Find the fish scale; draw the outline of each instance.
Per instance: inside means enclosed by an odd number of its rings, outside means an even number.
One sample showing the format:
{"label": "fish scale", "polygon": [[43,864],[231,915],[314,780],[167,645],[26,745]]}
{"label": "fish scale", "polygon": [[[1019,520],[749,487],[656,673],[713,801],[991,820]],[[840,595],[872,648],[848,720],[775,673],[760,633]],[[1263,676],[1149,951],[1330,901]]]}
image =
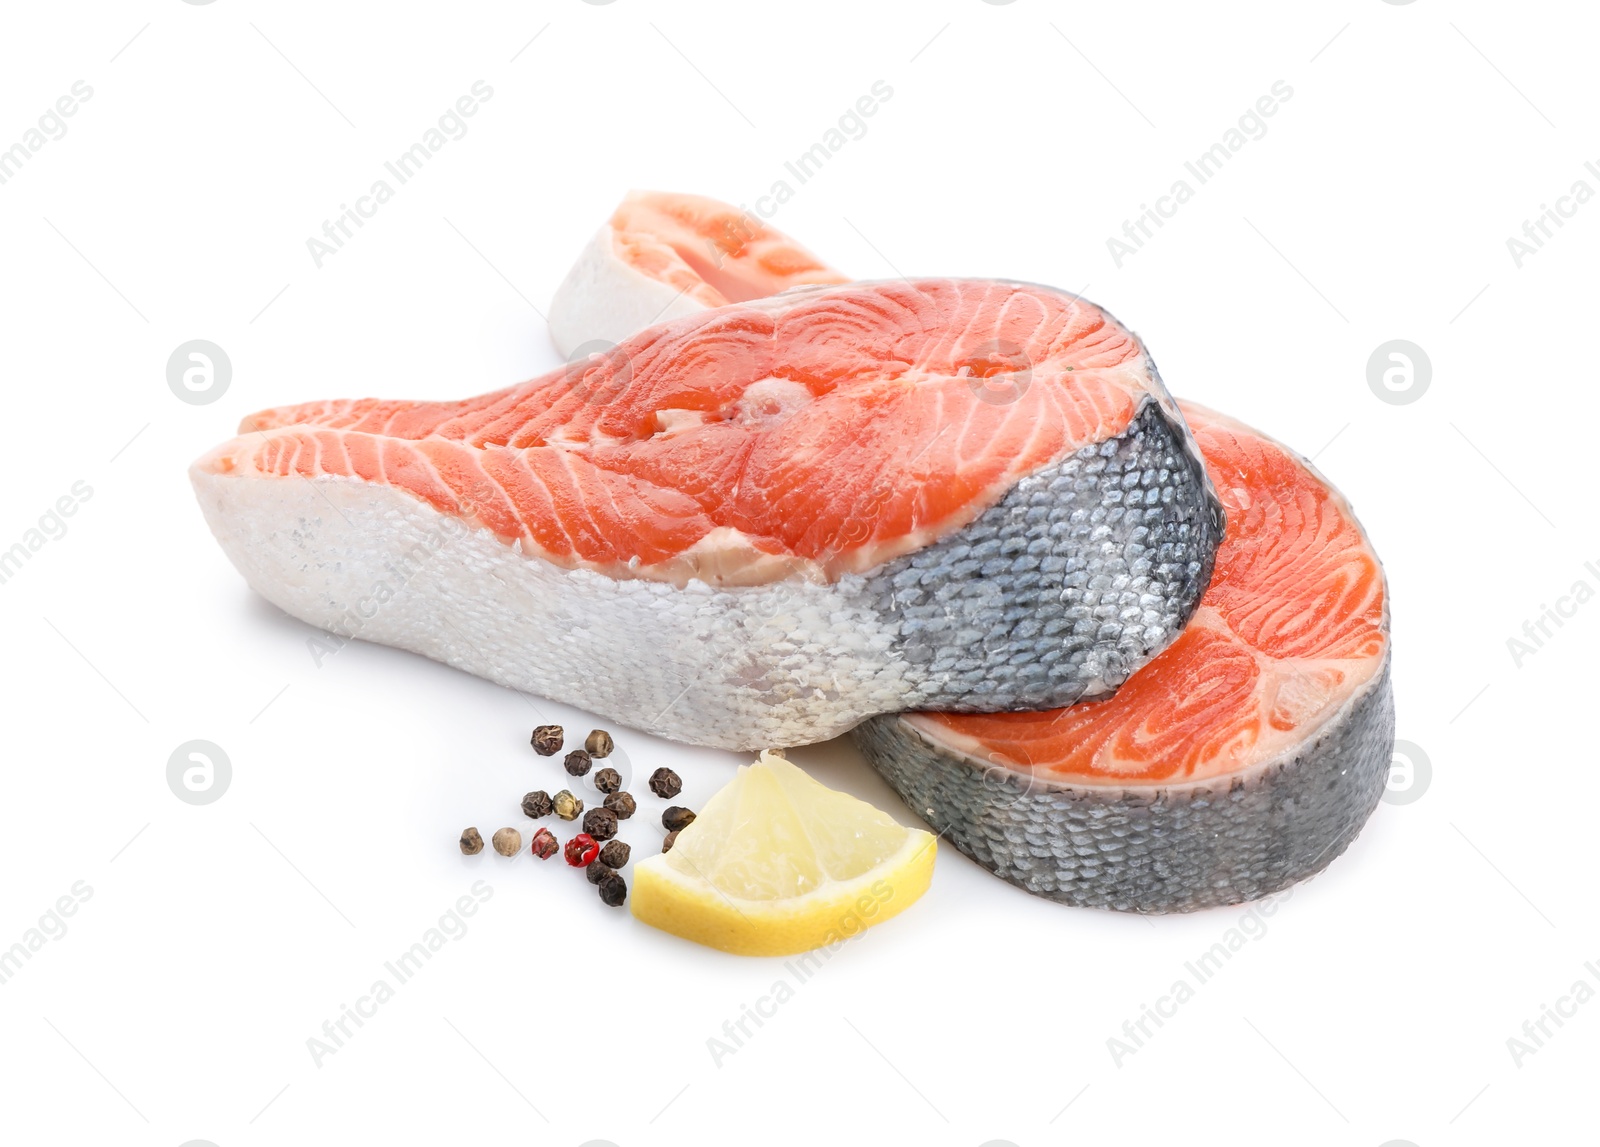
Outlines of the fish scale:
{"label": "fish scale", "polygon": [[942,837],[990,872],[1036,895],[1077,906],[1149,913],[1189,911],[1261,898],[1323,870],[1349,846],[1376,807],[1387,783],[1394,732],[1394,706],[1386,659],[1383,670],[1324,731],[1291,756],[1244,777],[1223,777],[1211,783],[1144,792],[1054,785],[956,755],[892,716],[871,719],[853,733],[854,741],[901,797]]}
{"label": "fish scale", "polygon": [[876,607],[886,618],[899,620],[899,651],[912,669],[917,707],[955,711],[1053,707],[1112,692],[1134,670],[1162,650],[1182,628],[1210,579],[1213,553],[1225,523],[1201,467],[1184,447],[1186,433],[1157,402],[1149,401],[1121,436],[1083,448],[1062,463],[1022,479],[1003,499],[968,527],[871,575],[887,584]]}

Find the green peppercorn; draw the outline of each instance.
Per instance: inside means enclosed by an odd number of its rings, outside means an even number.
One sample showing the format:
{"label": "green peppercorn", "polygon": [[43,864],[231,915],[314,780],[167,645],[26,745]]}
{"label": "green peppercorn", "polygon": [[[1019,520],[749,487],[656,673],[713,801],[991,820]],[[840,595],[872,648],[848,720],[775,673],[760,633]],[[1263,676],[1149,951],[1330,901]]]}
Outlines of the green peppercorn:
{"label": "green peppercorn", "polygon": [[569,821],[576,819],[583,811],[584,806],[583,801],[577,798],[569,790],[560,790],[552,800],[553,809],[557,816],[564,820]]}
{"label": "green peppercorn", "polygon": [[616,870],[600,861],[596,861],[587,866],[585,870],[589,883],[597,885],[606,877],[614,875]]}
{"label": "green peppercorn", "polygon": [[621,787],[621,779],[617,769],[606,767],[596,771],[592,779],[597,790],[605,794],[613,794],[619,791]]}
{"label": "green peppercorn", "polygon": [[585,748],[590,755],[595,758],[605,758],[610,756],[614,748],[614,743],[612,737],[607,731],[598,729],[591,732],[586,739]]}
{"label": "green peppercorn", "polygon": [[636,803],[633,797],[628,792],[617,792],[606,797],[603,803],[606,808],[610,810],[621,820],[630,819],[636,810]]}
{"label": "green peppercorn", "polygon": [[649,787],[655,795],[664,799],[669,799],[678,795],[682,790],[682,782],[680,777],[671,769],[663,767],[656,769],[649,779]]}
{"label": "green peppercorn", "polygon": [[565,770],[574,777],[581,777],[588,773],[592,764],[592,759],[587,751],[579,749],[568,753],[564,760]]}
{"label": "green peppercorn", "polygon": [[602,807],[589,810],[584,816],[583,830],[600,842],[615,837],[618,827],[618,817],[609,809]]}
{"label": "green peppercorn", "polygon": [[666,834],[663,840],[662,847],[662,852],[665,853],[671,850],[677,839],[679,834],[676,830]]}
{"label": "green peppercorn", "polygon": [[613,907],[621,906],[625,902],[627,894],[627,887],[623,877],[614,873],[605,877],[598,882],[598,889],[601,900],[607,905]]}
{"label": "green peppercorn", "polygon": [[462,832],[459,842],[461,852],[466,855],[476,855],[482,851],[484,843],[480,833],[476,827],[469,827]]}
{"label": "green peppercorn", "polygon": [[670,832],[678,832],[692,823],[696,818],[696,814],[687,808],[679,806],[671,806],[662,813],[662,824]]}
{"label": "green peppercorn", "polygon": [[543,789],[525,794],[522,803],[522,810],[526,816],[536,819],[548,816],[553,810],[553,802],[547,793]]}
{"label": "green peppercorn", "polygon": [[601,863],[614,870],[619,870],[628,863],[631,851],[630,846],[619,839],[611,839],[603,846],[600,856]]}
{"label": "green peppercorn", "polygon": [[530,743],[538,754],[545,756],[551,756],[560,751],[564,740],[564,732],[562,727],[558,725],[543,725],[534,729]]}

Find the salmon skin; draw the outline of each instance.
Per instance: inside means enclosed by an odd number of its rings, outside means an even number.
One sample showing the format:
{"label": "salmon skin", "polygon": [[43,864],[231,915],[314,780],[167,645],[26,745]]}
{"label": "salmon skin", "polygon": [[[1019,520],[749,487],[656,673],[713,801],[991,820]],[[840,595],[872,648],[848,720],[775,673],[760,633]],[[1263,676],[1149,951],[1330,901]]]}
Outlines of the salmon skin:
{"label": "salmon skin", "polygon": [[971,716],[949,713],[890,714],[867,722],[852,734],[857,745],[909,805],[978,864],[1032,893],[1072,904],[1151,913],[1184,911],[1260,898],[1321,870],[1345,849],[1375,808],[1386,786],[1394,740],[1387,597],[1381,566],[1346,501],[1306,463],[1267,437],[1199,406],[1182,404],[1229,515],[1209,592],[1182,636],[1111,698],[1054,711]]}
{"label": "salmon skin", "polygon": [[916,708],[982,712],[1055,706],[1112,692],[1181,633],[1207,584],[1223,526],[1221,506],[1186,427],[1139,340],[1094,304],[1048,288],[992,280],[930,280],[805,286],[775,297],[703,309],[516,387],[457,402],[346,400],[264,410],[190,469],[209,527],[251,586],[288,613],[328,630],[413,650],[499,683],[589,709],[620,722],[681,741],[741,750],[826,740],[877,714]]}

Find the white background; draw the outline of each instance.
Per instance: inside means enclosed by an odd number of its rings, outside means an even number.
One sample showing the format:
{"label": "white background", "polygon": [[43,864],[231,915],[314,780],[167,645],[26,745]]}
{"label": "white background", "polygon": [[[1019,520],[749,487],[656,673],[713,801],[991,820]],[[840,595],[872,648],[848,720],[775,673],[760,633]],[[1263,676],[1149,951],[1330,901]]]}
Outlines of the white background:
{"label": "white background", "polygon": [[[17,941],[79,880],[93,895],[0,991],[0,1116],[6,1140],[69,1143],[762,1142],[1386,1144],[1578,1142],[1589,1122],[1600,1003],[1587,1003],[1518,1067],[1506,1043],[1600,959],[1593,877],[1595,603],[1587,604],[1519,668],[1506,642],[1600,561],[1593,507],[1595,253],[1600,205],[1588,204],[1519,270],[1505,241],[1600,161],[1592,14],[1587,5],[961,2],[340,4],[126,0],[7,6],[0,32],[0,147],[10,146],[78,79],[94,95],[0,191],[0,317],[7,404],[0,549],[17,541],[78,480],[94,495],[0,592],[6,654],[0,949]],[[1314,456],[1361,513],[1391,577],[1399,735],[1432,760],[1432,784],[1413,804],[1384,804],[1347,854],[1305,886],[1135,1054],[1115,1063],[1106,1043],[1242,918],[1244,908],[1155,920],[1071,909],[1026,896],[946,849],[925,900],[841,952],[719,1067],[706,1042],[789,972],[685,944],[608,910],[564,867],[457,854],[461,826],[521,825],[520,794],[557,783],[525,741],[539,719],[586,731],[596,719],[361,642],[316,666],[303,627],[252,596],[208,537],[184,468],[254,408],[322,397],[466,397],[556,364],[539,312],[586,238],[630,186],[692,191],[750,205],[878,79],[894,96],[772,220],[848,273],[998,275],[1084,290],[1144,335],[1174,392],[1230,412]],[[304,244],[479,79],[495,90],[468,127],[319,271]],[[1293,98],[1138,254],[1115,267],[1105,242],[1280,79]],[[320,1067],[306,1044],[479,879],[494,890],[469,927]],[[671,763],[702,802],[741,759],[616,731],[639,776]],[[180,403],[164,379],[168,354],[194,337],[225,347],[234,379],[214,405]],[[224,747],[234,780],[220,801],[192,808],[166,787],[167,756],[195,737]],[[1367,356],[1395,337],[1425,348],[1434,378],[1419,402],[1394,406],[1368,389]],[[794,752],[821,779],[911,818],[846,742]],[[629,829],[640,849],[660,835],[644,817]]]}

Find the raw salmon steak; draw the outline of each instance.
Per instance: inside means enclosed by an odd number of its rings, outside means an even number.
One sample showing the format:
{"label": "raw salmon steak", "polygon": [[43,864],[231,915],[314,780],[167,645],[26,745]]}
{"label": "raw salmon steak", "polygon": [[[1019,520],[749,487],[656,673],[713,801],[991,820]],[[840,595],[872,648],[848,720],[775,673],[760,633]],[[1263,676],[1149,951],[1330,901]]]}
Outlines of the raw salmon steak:
{"label": "raw salmon steak", "polygon": [[1007,282],[933,279],[800,287],[771,298],[716,306],[642,331],[609,350],[509,389],[455,402],[343,400],[265,410],[192,466],[192,480],[212,531],[251,587],[292,615],[334,632],[410,649],[495,681],[685,742],[744,750],[825,740],[876,714],[911,709],[982,711],[1053,707],[1112,692],[1181,633],[1209,580],[1223,515],[1191,436],[1139,340],[1098,307],[1058,290]]}
{"label": "raw salmon steak", "polygon": [[1112,697],[1052,711],[975,715],[929,712],[878,717],[855,731],[856,743],[911,807],[977,863],[1033,893],[1074,904],[1144,912],[1181,911],[1260,898],[1321,870],[1344,850],[1377,805],[1390,769],[1394,733],[1386,590],[1381,566],[1346,501],[1308,465],[1279,444],[1223,416],[1184,402],[1183,407],[1228,515],[1209,590],[1183,634]]}
{"label": "raw salmon steak", "polygon": [[798,286],[845,283],[849,278],[832,269],[787,236],[731,206],[709,198],[675,193],[632,191],[586,247],[553,298],[549,316],[550,336],[563,355],[569,356],[589,342],[618,343],[647,326],[721,306],[770,296]]}

